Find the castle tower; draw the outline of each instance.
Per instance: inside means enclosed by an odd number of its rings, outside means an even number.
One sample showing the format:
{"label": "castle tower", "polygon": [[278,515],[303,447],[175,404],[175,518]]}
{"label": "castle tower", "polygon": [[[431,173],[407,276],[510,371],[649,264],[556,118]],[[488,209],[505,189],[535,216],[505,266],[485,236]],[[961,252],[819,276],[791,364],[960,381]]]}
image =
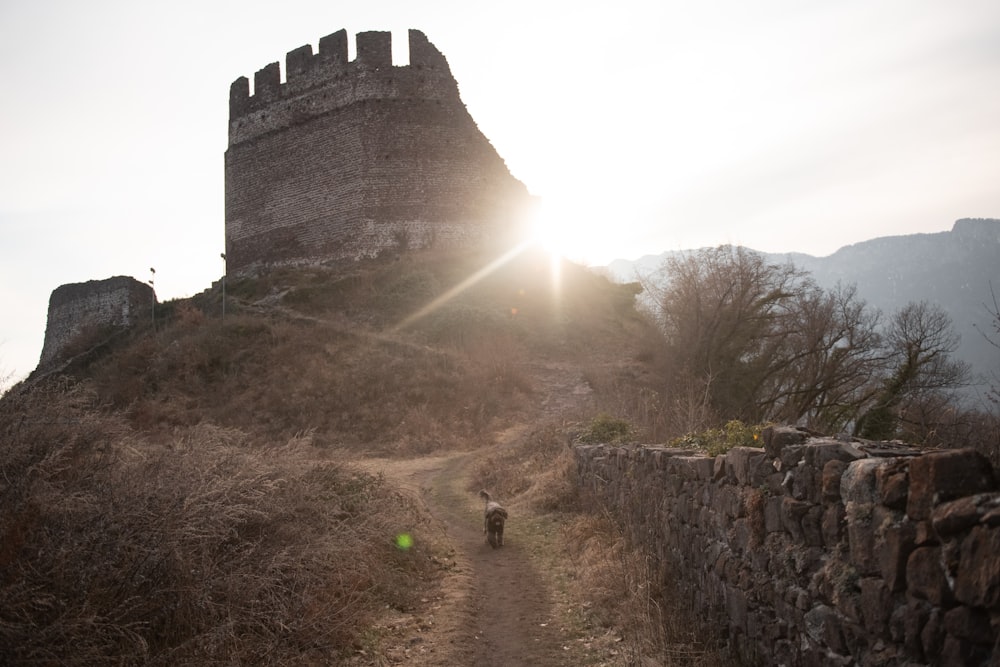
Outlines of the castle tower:
{"label": "castle tower", "polygon": [[155,294],[151,286],[126,276],[116,276],[107,279],[61,285],[52,292],[50,297],[44,341],[39,364],[40,368],[59,361],[74,347],[74,343],[93,343],[114,331],[132,326],[142,318],[148,318],[155,301]]}
{"label": "castle tower", "polygon": [[530,200],[525,186],[514,178],[467,111],[445,58],[419,30],[409,30],[409,66],[392,65],[390,32],[367,32],[356,35],[356,60],[348,61],[347,33],[342,30],[321,39],[316,54],[308,44],[286,54],[286,82],[281,83],[279,63],[272,63],[256,73],[252,97],[246,76],[235,80],[230,91],[229,145],[225,157],[226,249],[229,269],[236,274],[252,272],[268,265],[309,263],[374,256],[387,249],[460,247],[511,239]]}

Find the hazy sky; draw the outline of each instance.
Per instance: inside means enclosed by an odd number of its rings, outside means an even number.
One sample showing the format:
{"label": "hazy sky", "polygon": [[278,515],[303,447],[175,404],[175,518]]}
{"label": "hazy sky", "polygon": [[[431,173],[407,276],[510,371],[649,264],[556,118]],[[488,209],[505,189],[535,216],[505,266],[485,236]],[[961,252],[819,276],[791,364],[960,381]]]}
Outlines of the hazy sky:
{"label": "hazy sky", "polygon": [[283,57],[286,52],[335,31],[392,30],[398,57],[406,59],[406,28],[420,28],[447,57],[469,111],[511,169],[544,202],[551,219],[570,222],[566,251],[575,258],[596,264],[681,248],[737,242],[762,251],[800,251],[824,257],[842,246],[880,236],[947,230],[960,217],[1000,217],[1000,3],[995,0],[768,0],[567,2],[507,0],[503,4],[442,0],[385,2],[173,0],[169,2],[0,0],[0,369],[22,377],[38,364],[50,291],[62,284],[125,275],[147,281],[153,266],[160,300],[193,295],[221,276],[224,231],[223,156],[226,146],[229,83]]}

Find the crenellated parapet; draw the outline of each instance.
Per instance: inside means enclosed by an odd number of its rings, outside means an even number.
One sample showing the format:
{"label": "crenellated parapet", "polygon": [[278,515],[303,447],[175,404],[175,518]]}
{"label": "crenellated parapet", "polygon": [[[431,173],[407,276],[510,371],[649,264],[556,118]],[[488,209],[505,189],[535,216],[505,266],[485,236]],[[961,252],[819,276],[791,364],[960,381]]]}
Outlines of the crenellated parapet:
{"label": "crenellated parapet", "polygon": [[229,146],[226,155],[226,250],[229,270],[236,274],[255,272],[270,266],[359,259],[384,253],[424,248],[464,248],[515,241],[531,198],[523,184],[514,178],[466,109],[445,57],[420,30],[409,30],[409,64],[393,65],[391,32],[363,32],[356,35],[356,58],[349,60],[347,34],[343,29],[320,39],[317,53],[310,44],[288,52],[285,59],[286,80],[282,83],[280,63],[271,63],[254,74],[253,95],[247,77],[236,79],[230,90]]}
{"label": "crenellated parapet", "polygon": [[285,62],[286,81],[282,84],[280,62],[270,63],[255,73],[252,96],[248,77],[239,77],[230,86],[230,146],[265,132],[276,130],[360,101],[408,98],[413,99],[438,100],[457,98],[458,90],[446,59],[420,30],[409,30],[409,65],[394,66],[392,59],[392,32],[372,31],[359,33],[356,37],[356,59],[349,60],[347,34],[343,29],[320,39],[318,53],[308,44],[287,52]]}

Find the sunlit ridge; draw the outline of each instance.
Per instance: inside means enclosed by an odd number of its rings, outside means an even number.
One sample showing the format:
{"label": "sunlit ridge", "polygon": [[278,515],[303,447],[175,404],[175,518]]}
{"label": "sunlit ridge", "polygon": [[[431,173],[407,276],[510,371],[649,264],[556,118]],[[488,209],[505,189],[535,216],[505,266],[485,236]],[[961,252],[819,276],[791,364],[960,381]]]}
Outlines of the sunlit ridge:
{"label": "sunlit ridge", "polygon": [[505,264],[518,255],[531,245],[531,241],[525,241],[513,247],[505,253],[417,311],[406,318],[395,327],[398,330],[406,327],[437,309]]}
{"label": "sunlit ridge", "polygon": [[434,311],[514,258],[530,248],[538,248],[549,253],[553,293],[558,299],[561,289],[563,260],[585,263],[600,250],[605,239],[600,232],[606,231],[601,214],[595,210],[586,210],[584,201],[569,207],[566,203],[555,205],[542,201],[535,209],[530,221],[528,238],[510,249],[499,257],[400,322],[394,329],[403,329]]}

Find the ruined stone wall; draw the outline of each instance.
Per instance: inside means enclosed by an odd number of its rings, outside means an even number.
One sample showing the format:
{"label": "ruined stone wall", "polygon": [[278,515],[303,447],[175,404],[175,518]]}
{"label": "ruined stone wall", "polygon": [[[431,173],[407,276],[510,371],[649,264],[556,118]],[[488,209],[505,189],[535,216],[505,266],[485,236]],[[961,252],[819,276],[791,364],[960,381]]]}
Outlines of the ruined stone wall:
{"label": "ruined stone wall", "polygon": [[317,54],[309,44],[286,54],[287,82],[281,83],[279,63],[272,63],[256,73],[252,97],[246,76],[233,82],[230,93],[229,145],[225,158],[226,245],[229,270],[239,275],[269,264],[292,264],[373,256],[386,249],[466,246],[518,235],[518,225],[530,201],[525,186],[516,180],[468,113],[444,56],[419,31],[409,30],[409,65],[392,65],[390,32],[358,33],[356,60],[348,61],[347,33],[342,30],[320,40]]}
{"label": "ruined stone wall", "polygon": [[126,276],[119,276],[106,279],[62,285],[53,291],[50,297],[45,335],[39,365],[39,369],[60,359],[69,347],[82,336],[105,333],[114,328],[132,326],[142,317],[149,317],[155,297],[151,286]]}
{"label": "ruined stone wall", "polygon": [[661,576],[678,581],[692,606],[692,613],[727,630],[731,644],[748,665],[1000,665],[1000,497],[996,475],[986,459],[972,450],[923,452],[892,444],[812,438],[791,428],[766,430],[764,449],[738,448],[715,458],[691,451],[648,446],[578,446],[576,452],[579,480],[585,498],[609,507],[623,522],[629,535],[650,550]]}

